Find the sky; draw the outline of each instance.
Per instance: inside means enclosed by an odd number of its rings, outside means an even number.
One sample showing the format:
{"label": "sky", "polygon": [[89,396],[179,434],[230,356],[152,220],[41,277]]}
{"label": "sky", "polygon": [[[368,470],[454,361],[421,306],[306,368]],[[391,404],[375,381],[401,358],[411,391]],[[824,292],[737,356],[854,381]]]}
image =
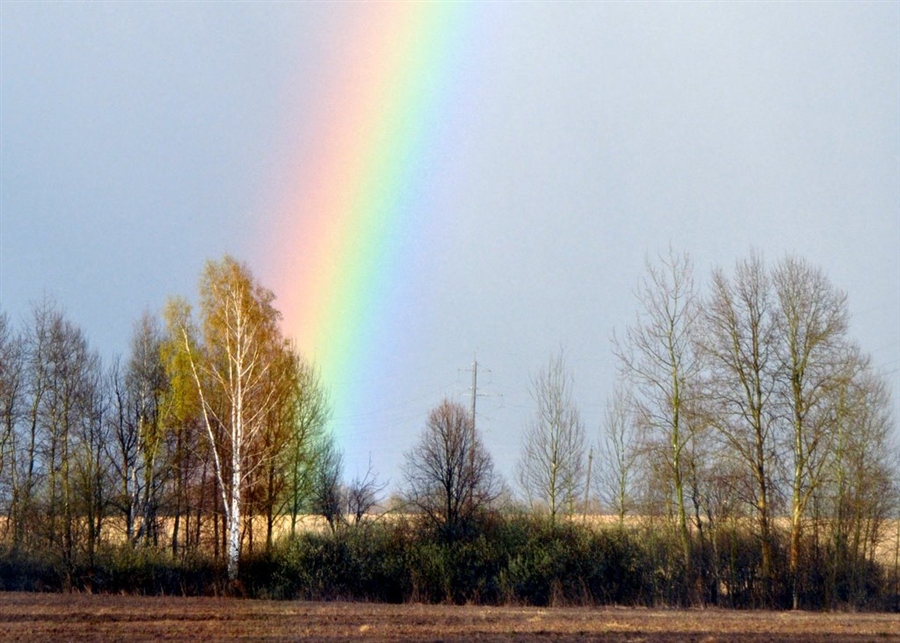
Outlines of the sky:
{"label": "sky", "polygon": [[169,296],[195,297],[203,262],[230,254],[247,264],[261,283],[275,291],[285,334],[322,367],[336,404],[331,427],[344,451],[348,477],[364,473],[368,464],[395,487],[404,455],[416,442],[429,411],[445,397],[470,406],[473,361],[478,363],[477,425],[501,473],[510,480],[534,406],[528,384],[553,354],[563,350],[574,381],[575,401],[593,439],[618,376],[609,338],[633,322],[639,306],[634,294],[648,261],[671,248],[691,254],[700,285],[717,265],[728,271],[755,251],[772,264],[789,253],[809,260],[849,295],[853,335],[891,385],[895,418],[900,418],[900,2],[672,3],[394,3],[16,2],[0,2],[0,310],[24,324],[32,304],[50,295],[106,358],[126,353],[135,321],[146,311],[160,311]]}

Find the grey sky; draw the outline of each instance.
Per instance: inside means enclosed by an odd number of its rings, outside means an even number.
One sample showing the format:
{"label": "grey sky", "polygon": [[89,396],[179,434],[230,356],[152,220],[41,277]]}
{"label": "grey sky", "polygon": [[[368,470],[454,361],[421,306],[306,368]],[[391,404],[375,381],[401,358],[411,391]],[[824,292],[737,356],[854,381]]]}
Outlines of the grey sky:
{"label": "grey sky", "polygon": [[[415,330],[382,350],[379,398],[368,413],[336,418],[352,475],[371,453],[375,468],[395,480],[402,451],[413,445],[428,411],[444,394],[468,402],[469,366],[477,349],[485,398],[479,400],[479,424],[502,471],[509,474],[532,409],[527,382],[553,351],[565,346],[576,381],[577,402],[594,435],[616,375],[608,337],[634,319],[633,289],[644,272],[644,260],[669,246],[692,253],[701,282],[715,264],[727,268],[757,249],[771,262],[790,252],[814,262],[850,297],[854,335],[892,382],[895,416],[900,417],[900,2],[792,3],[490,3],[470,5],[451,58],[452,78],[426,174],[430,210],[418,214],[430,222],[410,243],[425,249],[402,273],[417,276],[397,317],[416,318]],[[126,350],[133,323],[144,309],[158,310],[170,294],[193,295],[203,261],[230,252],[248,262],[262,282],[272,286],[279,269],[268,249],[278,198],[293,179],[286,159],[314,138],[317,99],[343,47],[344,22],[362,5],[322,3],[1,3],[0,8],[0,307],[18,322],[44,293],[52,294],[106,356]]]}

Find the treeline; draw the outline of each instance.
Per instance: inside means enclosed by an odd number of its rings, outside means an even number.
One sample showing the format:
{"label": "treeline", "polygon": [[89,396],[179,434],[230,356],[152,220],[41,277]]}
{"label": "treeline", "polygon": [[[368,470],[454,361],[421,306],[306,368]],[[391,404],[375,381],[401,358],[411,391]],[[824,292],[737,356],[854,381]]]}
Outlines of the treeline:
{"label": "treeline", "polygon": [[[702,588],[722,582],[717,551],[721,534],[739,523],[754,543],[753,584],[762,604],[801,606],[815,604],[849,577],[857,589],[880,563],[891,563],[896,578],[900,533],[887,519],[898,517],[898,455],[887,383],[850,335],[848,299],[818,268],[791,256],[770,267],[757,255],[738,262],[732,274],[716,268],[703,291],[696,285],[690,257],[672,252],[649,265],[637,292],[639,308],[633,323],[612,338],[622,380],[610,399],[597,452],[600,466],[597,489],[589,489],[591,459],[586,434],[571,395],[571,380],[562,355],[553,358],[532,384],[537,413],[525,437],[518,478],[532,505],[545,507],[552,519],[595,491],[621,520],[630,513],[664,517],[678,536],[684,585]],[[894,543],[892,559],[878,552],[888,538]],[[824,583],[810,583],[809,569],[823,575]]]}
{"label": "treeline", "polygon": [[[175,559],[163,548],[101,544],[90,566],[85,559],[76,563],[70,583],[59,565],[35,552],[4,552],[0,559],[0,591],[77,591],[185,596],[222,595],[281,600],[404,602],[498,605],[570,606],[622,605],[656,607],[713,606],[738,609],[789,608],[791,599],[786,561],[787,543],[781,532],[775,537],[776,575],[773,583],[784,591],[774,597],[760,592],[758,542],[753,530],[741,525],[716,533],[713,547],[702,551],[699,540],[692,540],[696,554],[718,577],[702,587],[686,581],[678,534],[662,519],[646,519],[621,527],[614,525],[597,526],[576,521],[548,522],[545,517],[515,512],[495,512],[470,523],[468,531],[450,542],[416,518],[405,517],[347,525],[332,532],[307,531],[276,540],[271,549],[243,555],[238,578],[229,582],[225,565],[208,554]],[[827,548],[811,552],[801,573],[804,609],[900,611],[896,576],[865,560],[835,576]]]}
{"label": "treeline", "polygon": [[[597,603],[899,609],[900,534],[897,450],[887,384],[850,336],[847,299],[817,268],[790,257],[769,268],[756,256],[738,263],[732,274],[714,270],[704,291],[695,285],[690,258],[672,253],[647,267],[634,322],[612,339],[622,375],[597,436],[592,437],[579,415],[564,354],[555,355],[532,380],[533,420],[524,430],[513,489],[498,476],[467,409],[447,399],[433,409],[405,459],[402,481],[389,502],[374,470],[352,481],[344,480],[341,454],[328,432],[329,406],[325,382],[282,335],[272,293],[257,282],[248,268],[229,257],[208,263],[201,276],[197,311],[181,298],[171,298],[161,316],[146,314],[136,323],[128,356],[105,365],[81,332],[51,300],[37,304],[19,329],[0,313],[0,589],[45,589],[188,594],[229,591],[252,596],[545,604]],[[303,520],[309,513],[323,517],[324,530],[308,530]]]}
{"label": "treeline", "polygon": [[[128,357],[104,366],[82,332],[50,300],[36,304],[20,332],[0,315],[0,506],[3,518],[0,534],[12,557],[25,552],[59,569],[65,586],[76,584],[75,571],[93,568],[99,548],[109,542],[168,550],[172,560],[181,562],[206,556],[225,561],[233,578],[241,550],[251,553],[272,544],[276,516],[288,515],[294,533],[303,514],[315,509],[314,488],[324,455],[335,450],[324,428],[328,413],[327,397],[316,372],[281,335],[271,292],[258,285],[246,267],[227,257],[222,262],[209,262],[201,277],[199,320],[183,298],[170,299],[161,318],[147,313],[136,323]],[[247,529],[249,515],[265,517],[263,543],[253,542],[254,530]]]}

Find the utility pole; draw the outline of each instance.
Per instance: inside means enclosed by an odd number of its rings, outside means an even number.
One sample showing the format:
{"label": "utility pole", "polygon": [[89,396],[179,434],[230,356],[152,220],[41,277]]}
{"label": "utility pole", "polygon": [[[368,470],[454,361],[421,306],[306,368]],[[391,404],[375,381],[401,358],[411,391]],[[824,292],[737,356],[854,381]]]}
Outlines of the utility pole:
{"label": "utility pole", "polygon": [[474,431],[476,412],[477,386],[477,371],[478,365],[477,355],[473,357],[472,372],[471,401],[471,412],[473,431]]}
{"label": "utility pole", "polygon": [[474,354],[471,370],[472,377],[470,393],[471,393],[471,430],[469,450],[469,461],[470,471],[474,471],[475,457],[476,425],[476,403],[479,396],[493,395],[478,392],[478,367],[477,354]]}
{"label": "utility pole", "polygon": [[471,369],[472,378],[471,383],[471,428],[468,460],[469,458],[469,469],[470,475],[474,476],[475,463],[476,431],[476,406],[479,395],[483,397],[486,394],[478,392],[478,367],[477,354],[474,354]]}
{"label": "utility pole", "polygon": [[471,432],[469,450],[469,467],[470,475],[474,475],[475,449],[476,431],[475,427],[476,423],[477,378],[477,370],[478,364],[477,359],[477,355],[473,355],[472,374],[471,403]]}
{"label": "utility pole", "polygon": [[586,522],[588,507],[590,488],[591,473],[593,456],[593,448],[592,446],[589,452],[587,471],[583,515],[583,521]]}

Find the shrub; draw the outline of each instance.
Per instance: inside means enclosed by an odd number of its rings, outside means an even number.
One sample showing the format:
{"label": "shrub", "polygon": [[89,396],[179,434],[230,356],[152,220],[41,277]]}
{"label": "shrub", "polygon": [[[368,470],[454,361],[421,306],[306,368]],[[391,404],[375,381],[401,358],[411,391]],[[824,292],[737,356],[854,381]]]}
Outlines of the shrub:
{"label": "shrub", "polygon": [[[783,536],[776,536],[773,545],[775,577],[765,586],[760,576],[759,543],[751,528],[736,524],[707,534],[706,539],[693,543],[696,568],[690,578],[685,573],[678,534],[660,524],[597,529],[578,523],[555,523],[528,515],[482,516],[454,539],[443,539],[427,524],[405,519],[346,526],[332,533],[309,532],[277,541],[270,551],[241,560],[239,582],[226,586],[223,566],[204,554],[173,559],[169,550],[124,545],[99,547],[90,561],[63,562],[50,551],[0,549],[0,591],[83,591],[138,594],[196,595],[223,593],[270,599],[349,600],[392,602],[558,605],[607,604],[669,606],[692,604],[699,595],[705,604],[743,608],[788,606],[790,597]],[[892,609],[892,587],[883,568],[865,559],[837,558],[831,547],[807,543],[800,590],[804,606],[817,608]]]}

